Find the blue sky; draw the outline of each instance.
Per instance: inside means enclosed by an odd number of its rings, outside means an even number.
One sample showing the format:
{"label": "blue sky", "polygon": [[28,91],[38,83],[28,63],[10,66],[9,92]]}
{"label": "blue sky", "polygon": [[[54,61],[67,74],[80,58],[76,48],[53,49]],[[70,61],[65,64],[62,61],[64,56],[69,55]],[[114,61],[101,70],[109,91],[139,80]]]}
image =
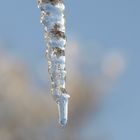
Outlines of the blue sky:
{"label": "blue sky", "polygon": [[[139,64],[140,56],[139,54],[140,50],[140,6],[140,0],[119,0],[115,1],[111,0],[88,0],[84,1],[78,0],[65,0],[66,7],[67,23],[67,30],[68,38],[72,38],[73,36],[78,39],[80,44],[87,44],[84,42],[90,42],[92,43],[97,42],[107,49],[117,49],[121,50],[125,53],[127,60],[127,67],[125,72],[119,80],[117,84],[113,90],[111,95],[104,101],[102,110],[98,122],[99,128],[105,129],[112,133],[113,137],[113,140],[123,140],[140,139],[140,136],[138,130],[140,130],[140,113],[139,109],[140,105],[140,88],[139,84],[140,74],[139,75],[140,67],[140,62]],[[44,47],[42,31],[43,31],[42,27],[39,22],[40,12],[36,5],[36,0],[23,0],[25,1],[17,0],[13,0],[11,1],[1,1],[0,8],[0,41],[6,43],[6,44],[11,52],[18,56],[20,56],[31,64],[35,64],[44,59]],[[83,45],[80,46],[84,48],[88,54],[88,47]],[[90,47],[93,45],[89,45]]]}

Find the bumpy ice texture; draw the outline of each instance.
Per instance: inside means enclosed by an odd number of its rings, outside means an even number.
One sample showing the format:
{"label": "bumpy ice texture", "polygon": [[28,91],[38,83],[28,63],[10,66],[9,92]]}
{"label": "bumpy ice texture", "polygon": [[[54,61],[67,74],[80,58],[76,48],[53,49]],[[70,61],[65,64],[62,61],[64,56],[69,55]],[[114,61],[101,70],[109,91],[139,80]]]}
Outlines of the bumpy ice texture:
{"label": "bumpy ice texture", "polygon": [[38,0],[38,7],[40,8],[41,12],[41,22],[44,27],[45,31],[45,33],[44,35],[47,48],[46,49],[46,55],[48,62],[48,69],[51,79],[51,93],[54,99],[58,105],[59,113],[59,121],[62,126],[65,126],[67,122],[68,106],[68,100],[69,96],[67,93],[65,85],[66,81],[66,74],[65,55],[66,40],[65,31],[65,20],[64,11],[65,7],[63,3],[63,0]]}

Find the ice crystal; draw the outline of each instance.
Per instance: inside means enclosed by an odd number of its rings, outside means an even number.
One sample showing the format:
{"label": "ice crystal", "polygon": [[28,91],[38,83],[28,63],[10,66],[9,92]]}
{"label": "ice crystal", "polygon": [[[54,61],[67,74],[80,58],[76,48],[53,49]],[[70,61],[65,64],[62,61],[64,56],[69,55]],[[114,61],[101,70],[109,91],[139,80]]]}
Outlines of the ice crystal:
{"label": "ice crystal", "polygon": [[65,20],[64,11],[65,7],[63,3],[63,0],[38,0],[38,7],[40,8],[41,12],[41,17],[40,21],[44,27],[45,31],[45,32],[44,36],[47,48],[46,51],[46,55],[48,62],[48,71],[50,75],[51,81],[51,93],[58,106],[59,114],[59,121],[62,126],[65,126],[67,122],[68,106],[68,101],[69,95],[68,95],[65,87],[66,79],[65,57],[66,38],[65,33]]}

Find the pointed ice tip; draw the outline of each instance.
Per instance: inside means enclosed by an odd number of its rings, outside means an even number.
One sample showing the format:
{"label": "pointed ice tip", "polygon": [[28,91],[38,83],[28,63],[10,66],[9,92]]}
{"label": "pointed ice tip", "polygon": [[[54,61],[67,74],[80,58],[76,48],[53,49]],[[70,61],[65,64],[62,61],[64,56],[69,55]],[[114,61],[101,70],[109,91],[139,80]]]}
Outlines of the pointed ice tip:
{"label": "pointed ice tip", "polygon": [[65,127],[67,124],[67,119],[64,119],[59,122],[60,123],[61,127]]}
{"label": "pointed ice tip", "polygon": [[65,127],[67,123],[68,117],[68,98],[71,97],[67,94],[62,94],[59,98],[57,102],[58,106],[59,114],[59,122],[62,127]]}

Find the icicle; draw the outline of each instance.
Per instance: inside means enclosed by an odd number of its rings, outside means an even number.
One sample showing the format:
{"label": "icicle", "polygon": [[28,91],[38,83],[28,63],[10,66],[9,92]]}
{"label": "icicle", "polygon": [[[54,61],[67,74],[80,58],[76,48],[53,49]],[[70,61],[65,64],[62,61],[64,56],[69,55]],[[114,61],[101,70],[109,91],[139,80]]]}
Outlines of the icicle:
{"label": "icicle", "polygon": [[68,103],[68,98],[70,97],[67,93],[65,86],[66,78],[65,58],[65,55],[66,39],[65,32],[65,20],[64,11],[65,7],[63,3],[63,0],[38,0],[38,7],[40,8],[41,12],[41,19],[40,21],[44,27],[45,31],[45,35],[44,35],[46,43],[47,48],[46,50],[46,54],[48,62],[48,69],[51,79],[51,93],[58,106],[59,114],[59,121],[62,126],[65,126],[67,123]]}

